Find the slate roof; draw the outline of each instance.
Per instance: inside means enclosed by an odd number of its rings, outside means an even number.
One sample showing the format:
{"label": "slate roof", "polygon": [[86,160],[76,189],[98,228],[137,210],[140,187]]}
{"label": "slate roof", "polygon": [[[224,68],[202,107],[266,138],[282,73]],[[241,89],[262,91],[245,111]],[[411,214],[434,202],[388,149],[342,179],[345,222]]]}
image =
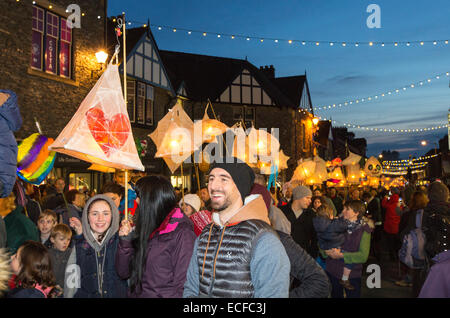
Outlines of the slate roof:
{"label": "slate roof", "polygon": [[[301,101],[302,96],[305,85],[306,79],[306,75],[298,75],[300,76],[280,77],[272,79],[274,83],[283,93],[286,96],[291,100],[294,105],[299,106]],[[304,92],[304,93],[308,94],[308,92]]]}
{"label": "slate roof", "polygon": [[[251,74],[260,84],[265,91],[271,98],[276,106],[281,107],[287,107],[295,109],[299,107],[306,79],[305,75],[285,77],[270,78],[262,71],[246,60],[171,51],[159,50],[156,42],[149,27],[143,27],[127,29],[127,56],[129,55],[144,35],[147,34],[154,42],[173,88],[176,93],[183,82],[188,96],[187,97],[193,100],[203,102],[209,100],[213,101],[217,100],[226,89],[244,69],[247,69]],[[112,21],[112,16],[108,21],[107,44],[108,52],[112,57],[117,41],[115,31],[117,23]],[[124,55],[120,52],[119,57],[119,63],[121,63]]]}
{"label": "slate roof", "polygon": [[195,54],[160,50],[160,55],[174,89],[177,91],[180,85],[184,80],[186,90],[189,98],[199,101],[205,101],[209,99],[214,102],[236,78],[246,68],[272,99],[277,106],[295,107],[293,102],[282,93],[279,88],[256,67],[246,60],[228,58]]}

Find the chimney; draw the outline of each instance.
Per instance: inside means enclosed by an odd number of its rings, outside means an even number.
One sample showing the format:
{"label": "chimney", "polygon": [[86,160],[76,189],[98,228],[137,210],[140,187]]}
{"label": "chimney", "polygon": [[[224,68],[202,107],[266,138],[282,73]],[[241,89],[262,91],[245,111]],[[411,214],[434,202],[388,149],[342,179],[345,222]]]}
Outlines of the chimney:
{"label": "chimney", "polygon": [[273,65],[270,65],[270,67],[268,66],[261,66],[260,69],[264,74],[264,75],[270,79],[274,79],[275,77],[275,70]]}

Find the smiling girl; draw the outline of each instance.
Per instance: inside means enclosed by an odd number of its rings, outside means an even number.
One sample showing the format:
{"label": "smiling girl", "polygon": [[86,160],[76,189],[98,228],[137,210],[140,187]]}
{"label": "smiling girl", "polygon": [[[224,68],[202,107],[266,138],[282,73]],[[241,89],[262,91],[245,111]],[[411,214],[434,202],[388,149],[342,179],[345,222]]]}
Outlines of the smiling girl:
{"label": "smiling girl", "polygon": [[78,219],[74,218],[70,219],[70,224],[75,230],[77,234],[75,238],[75,252],[69,260],[68,266],[74,264],[78,265],[69,279],[74,287],[76,293],[73,297],[80,298],[122,298],[126,296],[127,289],[127,285],[126,281],[119,278],[116,272],[114,262],[118,244],[119,212],[115,204],[108,196],[102,195],[96,195],[89,200],[84,209],[82,217],[82,224]]}

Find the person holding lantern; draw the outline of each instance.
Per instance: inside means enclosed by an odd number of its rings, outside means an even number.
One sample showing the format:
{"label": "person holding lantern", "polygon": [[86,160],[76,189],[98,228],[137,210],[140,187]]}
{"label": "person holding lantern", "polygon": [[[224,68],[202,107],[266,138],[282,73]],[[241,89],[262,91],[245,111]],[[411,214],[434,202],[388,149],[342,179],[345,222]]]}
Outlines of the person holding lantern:
{"label": "person holding lantern", "polygon": [[178,208],[174,190],[169,180],[161,176],[149,176],[139,179],[135,186],[137,197],[138,207],[135,222],[136,226],[134,229],[129,219],[123,220],[119,232],[120,239],[116,256],[116,267],[118,275],[124,279],[129,279],[130,284],[127,296],[135,298],[181,298],[183,291],[183,286],[186,280],[186,272],[193,252],[193,248],[196,237],[193,230],[193,224],[185,214]]}

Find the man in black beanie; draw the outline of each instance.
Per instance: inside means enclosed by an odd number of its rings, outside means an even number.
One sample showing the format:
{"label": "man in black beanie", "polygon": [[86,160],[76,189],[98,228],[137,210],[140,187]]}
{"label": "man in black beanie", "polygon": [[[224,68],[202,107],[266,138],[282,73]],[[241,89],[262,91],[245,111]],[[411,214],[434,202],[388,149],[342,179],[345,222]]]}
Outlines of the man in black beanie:
{"label": "man in black beanie", "polygon": [[289,283],[290,263],[284,247],[270,225],[267,208],[261,195],[249,195],[255,179],[253,171],[247,164],[235,158],[225,158],[220,162],[214,163],[210,168],[208,187],[212,207],[215,211],[212,215],[213,222],[205,227],[196,241],[193,254],[188,270],[183,297],[217,297],[232,298],[241,297],[248,298],[289,297]]}

